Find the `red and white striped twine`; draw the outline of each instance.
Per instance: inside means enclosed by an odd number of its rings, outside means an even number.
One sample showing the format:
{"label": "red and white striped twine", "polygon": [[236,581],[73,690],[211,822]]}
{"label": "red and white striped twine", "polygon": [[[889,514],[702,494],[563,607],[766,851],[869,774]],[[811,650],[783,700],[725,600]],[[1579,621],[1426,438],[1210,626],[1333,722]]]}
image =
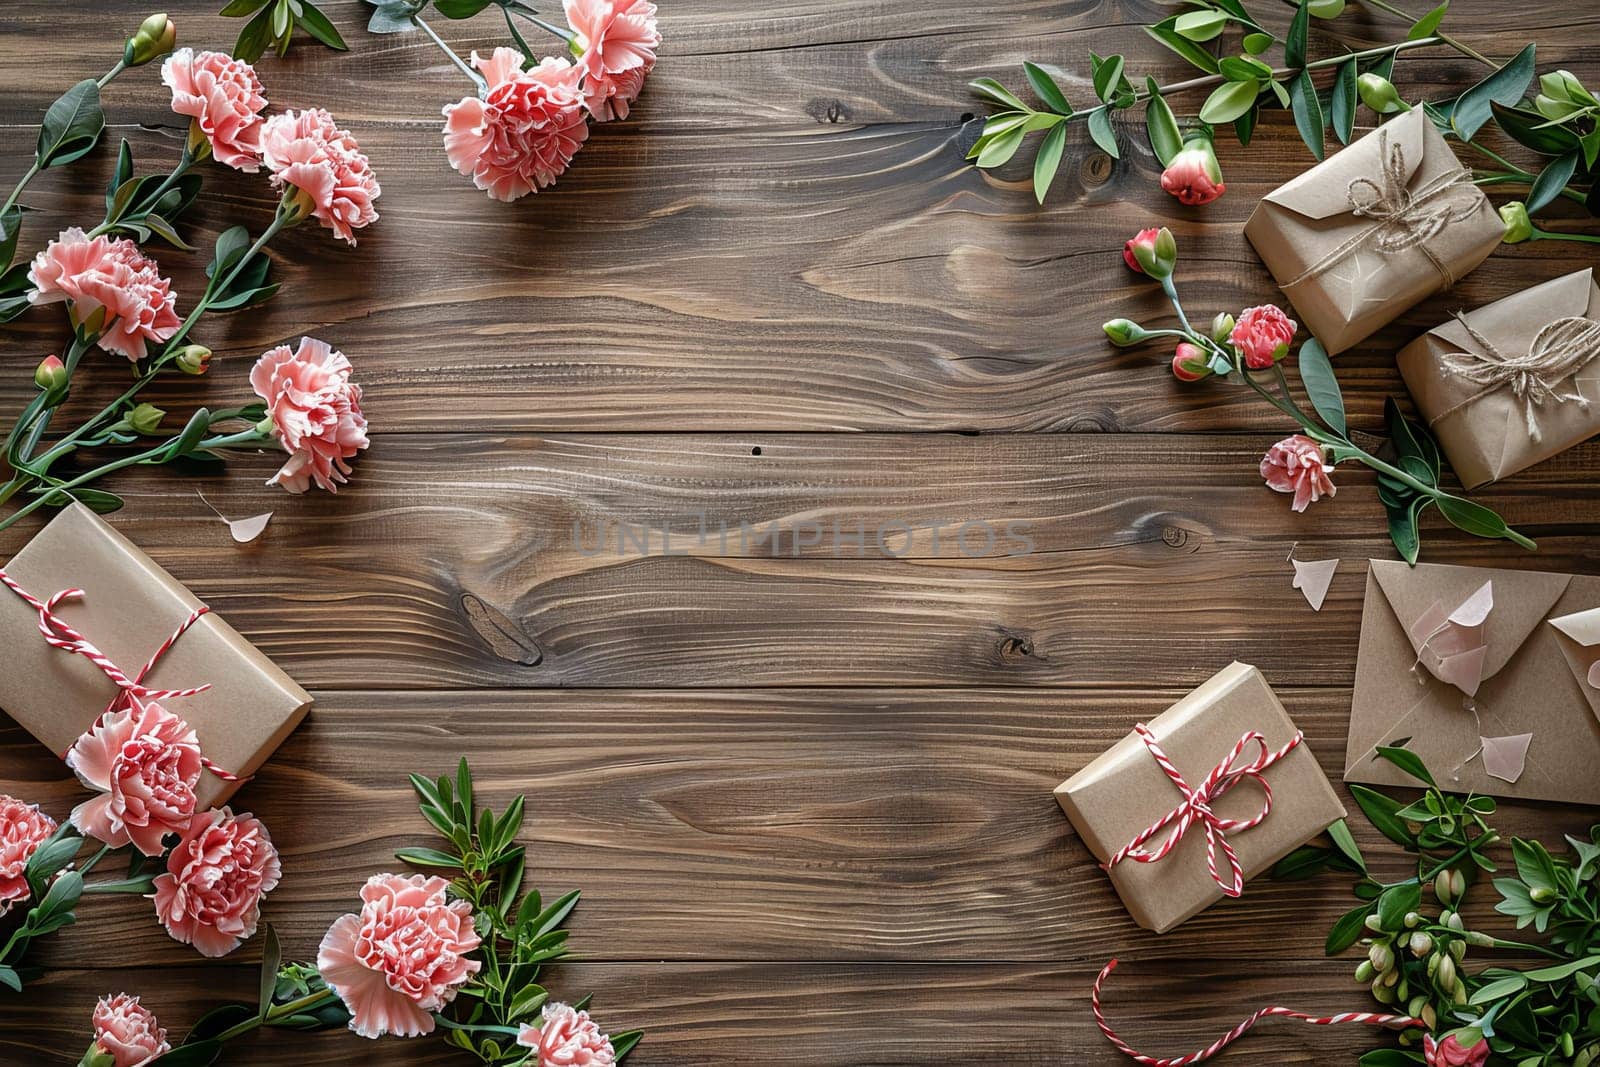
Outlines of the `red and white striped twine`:
{"label": "red and white striped twine", "polygon": [[[1170,855],[1195,823],[1199,823],[1207,838],[1207,864],[1212,878],[1227,897],[1238,897],[1243,893],[1244,879],[1242,866],[1225,833],[1246,831],[1262,824],[1271,812],[1272,790],[1262,774],[1303,742],[1303,733],[1298,732],[1277,752],[1270,751],[1261,732],[1251,732],[1242,736],[1229,755],[1212,769],[1198,787],[1191,788],[1145,724],[1140,723],[1134,728],[1155,761],[1184,797],[1176,807],[1144,830],[1101,865],[1107,872],[1126,859],[1145,864],[1158,862]],[[1256,781],[1263,793],[1263,806],[1259,813],[1250,819],[1240,820],[1218,817],[1210,805],[1245,780]],[[1227,859],[1231,877],[1225,881],[1218,868],[1217,853],[1219,848]],[[1258,747],[1256,758],[1241,766],[1235,766],[1251,744]],[[1166,837],[1153,851],[1143,846],[1170,827]]]}
{"label": "red and white striped twine", "polygon": [[1326,1016],[1314,1016],[1278,1006],[1263,1007],[1205,1048],[1183,1056],[1168,1058],[1151,1057],[1138,1052],[1123,1040],[1105,1020],[1101,1003],[1102,985],[1119,963],[1113,958],[1105,966],[1094,983],[1092,994],[1093,1012],[1099,1029],[1116,1048],[1130,1058],[1149,1067],[1187,1067],[1210,1059],[1247,1033],[1265,1017],[1281,1017],[1299,1020],[1309,1025],[1326,1026],[1352,1024],[1399,1029],[1426,1028],[1427,1024],[1422,1020],[1411,1016],[1365,1012],[1349,1012]]}
{"label": "red and white striped twine", "polygon": [[[212,688],[209,683],[182,689],[154,689],[145,685],[144,680],[162,658],[192,626],[211,610],[203,604],[193,609],[177,628],[157,649],[136,674],[129,676],[108,656],[56,613],[56,609],[65,601],[84,599],[84,591],[77,588],[64,589],[43,602],[28,592],[1,567],[0,582],[36,611],[39,617],[39,630],[50,647],[83,657],[96,666],[117,688],[118,692],[102,713],[102,717],[130,705],[184,698],[200,694]],[[227,781],[240,781],[239,777],[221,768],[202,756],[202,764],[216,776]]]}

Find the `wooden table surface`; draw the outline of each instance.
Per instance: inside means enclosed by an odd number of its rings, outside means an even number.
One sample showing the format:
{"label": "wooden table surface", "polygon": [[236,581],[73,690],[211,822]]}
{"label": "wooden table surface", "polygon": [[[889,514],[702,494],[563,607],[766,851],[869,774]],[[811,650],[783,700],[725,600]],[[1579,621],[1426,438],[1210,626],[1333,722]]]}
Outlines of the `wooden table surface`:
{"label": "wooden table surface", "polygon": [[[1189,307],[1208,315],[1276,298],[1240,227],[1258,197],[1309,164],[1285,113],[1270,115],[1252,152],[1221,146],[1229,193],[1207,209],[1185,209],[1162,193],[1139,130],[1121,127],[1126,160],[1114,166],[1077,125],[1049,205],[1035,207],[1022,168],[986,176],[962,162],[984,111],[965,83],[1036,58],[1082,72],[1089,49],[1180,78],[1180,63],[1138,31],[1158,3],[665,0],[662,58],[632,121],[598,128],[558,187],[510,206],[492,203],[444,163],[438,109],[468,87],[421,37],[367,36],[358,3],[326,4],[353,47],[342,56],[305,41],[259,67],[275,107],[328,106],[357,134],[382,179],[381,217],[352,252],[305,226],[271,248],[285,291],[259,312],[206,320],[196,336],[220,353],[211,376],[158,392],[174,408],[238,400],[256,354],[304,332],[329,340],[355,362],[376,434],[347,491],[293,498],[262,486],[274,460],[247,457],[222,477],[146,472],[116,481],[129,506],[113,521],[317,696],[312,716],[238,798],[269,823],[286,870],[264,913],[301,958],[399,846],[430,843],[404,779],[470,758],[489,801],[527,793],[530,881],[548,892],[584,890],[570,929],[581,959],[546,972],[559,996],[593,993],[602,1025],[649,1029],[635,1064],[1117,1064],[1088,1012],[1087,985],[1111,953],[1127,961],[1111,999],[1114,1018],[1166,1055],[1189,1051],[1265,998],[1323,1011],[1364,1006],[1351,959],[1323,959],[1323,933],[1349,903],[1347,880],[1266,883],[1159,939],[1134,927],[1051,797],[1051,787],[1127,730],[1236,657],[1262,666],[1338,782],[1367,557],[1393,557],[1370,477],[1341,469],[1339,496],[1297,517],[1259,482],[1258,455],[1288,428],[1236,389],[1175,384],[1159,351],[1114,351],[1098,331],[1104,318],[1163,314],[1156,289],[1131,280],[1116,253],[1136,228],[1166,222],[1180,237]],[[179,1030],[220,996],[252,996],[257,944],[214,963],[165,938],[144,900],[100,900],[38,954],[52,976],[0,1005],[0,1062],[74,1063],[97,995],[127,988]],[[101,72],[138,15],[86,0],[9,0],[0,16],[0,120],[9,130],[0,179],[14,181],[43,106],[74,80]],[[1589,443],[1480,495],[1541,542],[1537,556],[1429,526],[1425,560],[1600,572],[1600,444]],[[1597,261],[1579,245],[1506,246],[1449,294],[1427,301],[1338,362],[1355,425],[1377,431],[1398,345],[1449,314]],[[95,218],[116,137],[128,137],[142,166],[170,166],[182,131],[149,67],[108,89],[109,145],[31,187],[27,249],[70,221]],[[1456,0],[1449,27],[1496,56],[1536,39],[1541,63],[1600,83],[1599,13],[1583,5]],[[80,793],[58,762],[8,721],[0,736],[0,786],[64,816]],[[203,248],[225,224],[265,225],[272,208],[265,181],[210,168],[191,232]],[[27,368],[65,341],[59,313],[33,312],[4,330],[0,411],[16,412],[31,389]],[[1372,1034],[1266,1026],[1237,1062],[1340,1063]],[[229,1063],[370,1063],[371,1045],[338,1035],[263,1037]],[[1442,97],[1481,75],[1449,52],[1401,61],[1404,92]],[[1404,24],[1353,9],[1312,39],[1317,55],[1403,37]],[[188,0],[173,5],[183,44],[226,49],[240,24]],[[1320,615],[1291,587],[1287,553],[1344,560]],[[963,552],[955,533],[967,522],[1025,523],[1031,554]],[[1506,827],[1551,836],[1589,825],[1582,808],[1507,806]],[[196,494],[233,516],[277,511],[260,543],[236,548]],[[388,1041],[384,1064],[462,1063],[440,1041]],[[463,51],[500,42],[494,12],[442,30]],[[205,256],[158,252],[187,306]],[[654,525],[650,552],[615,547],[618,525]],[[102,401],[122,377],[107,359],[82,393]],[[2,559],[39,527],[27,523],[0,537]],[[1387,873],[1404,865],[1356,820]],[[692,544],[701,519],[734,535]]]}

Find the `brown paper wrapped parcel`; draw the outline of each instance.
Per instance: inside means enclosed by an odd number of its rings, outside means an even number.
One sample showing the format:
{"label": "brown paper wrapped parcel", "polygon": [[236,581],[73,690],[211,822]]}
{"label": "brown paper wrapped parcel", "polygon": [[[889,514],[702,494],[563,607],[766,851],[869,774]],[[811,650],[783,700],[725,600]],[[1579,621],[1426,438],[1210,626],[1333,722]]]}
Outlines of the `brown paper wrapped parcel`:
{"label": "brown paper wrapped parcel", "polygon": [[1500,242],[1505,228],[1493,207],[1420,108],[1388,122],[1264,197],[1246,223],[1245,234],[1307,327],[1331,355],[1352,347],[1433,293],[1447,288],[1486,259]]}
{"label": "brown paper wrapped parcel", "polygon": [[1472,489],[1511,475],[1571,447],[1600,431],[1600,289],[1590,267],[1533,287],[1450,320],[1407,345],[1398,356],[1399,369],[1414,400],[1466,488]]}
{"label": "brown paper wrapped parcel", "polygon": [[[1250,746],[1232,766],[1243,767],[1263,751],[1278,752],[1299,735],[1297,729],[1258,669],[1236,661],[1146,725],[1152,739],[1191,788],[1198,789],[1249,733],[1260,733],[1265,749]],[[1261,772],[1258,780],[1242,780],[1210,804],[1219,819],[1250,820],[1260,814],[1270,787],[1270,813],[1255,827],[1222,832],[1237,856],[1244,879],[1255,877],[1345,815],[1344,809],[1308,747],[1302,742]],[[1056,798],[1091,852],[1103,865],[1149,827],[1184,802],[1184,797],[1137,731],[1124,738],[1054,790]],[[1111,867],[1108,876],[1131,916],[1141,926],[1159,933],[1167,932],[1226,895],[1208,868],[1206,827],[1197,819],[1167,856],[1156,862],[1120,862]],[[1220,843],[1216,855],[1217,872],[1225,881],[1232,876]],[[1164,830],[1146,846],[1154,852],[1170,831]]]}
{"label": "brown paper wrapped parcel", "polygon": [[[200,604],[195,596],[92,511],[76,503],[62,511],[3,568],[7,575],[41,602],[68,588],[83,589],[83,599],[62,601],[55,612],[131,677]],[[153,689],[183,689],[210,683],[207,691],[162,703],[196,730],[203,756],[241,779],[254,773],[303,718],[311,704],[310,696],[218,616],[207,613],[188,629],[160,659],[145,681]],[[39,613],[11,591],[0,586],[0,646],[6,650],[6,668],[0,672],[0,707],[59,757],[100,717],[117,693],[117,685],[84,657],[53,648],[42,638]],[[196,791],[201,808],[221,804],[239,786],[206,771]]]}

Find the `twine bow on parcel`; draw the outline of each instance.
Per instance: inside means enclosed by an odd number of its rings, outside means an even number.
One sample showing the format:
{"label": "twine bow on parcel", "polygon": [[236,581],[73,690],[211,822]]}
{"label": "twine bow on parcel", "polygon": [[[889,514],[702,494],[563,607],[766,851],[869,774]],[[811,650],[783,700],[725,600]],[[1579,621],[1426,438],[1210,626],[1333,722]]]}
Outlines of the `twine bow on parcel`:
{"label": "twine bow on parcel", "polygon": [[1364,175],[1350,180],[1345,189],[1352,214],[1378,222],[1334,248],[1282,287],[1287,288],[1319,275],[1368,244],[1386,255],[1417,247],[1437,271],[1445,288],[1457,281],[1451,267],[1428,246],[1448,225],[1468,219],[1483,203],[1469,171],[1458,166],[1412,190],[1408,185],[1409,173],[1402,144],[1389,142],[1387,130],[1380,129],[1378,144],[1380,172],[1376,179]]}
{"label": "twine bow on parcel", "polygon": [[1557,388],[1600,356],[1600,323],[1584,317],[1563,317],[1547,324],[1539,330],[1523,355],[1505,355],[1459,312],[1455,315],[1480,351],[1446,353],[1441,360],[1447,371],[1481,387],[1476,393],[1433,417],[1431,425],[1496,390],[1508,387],[1524,407],[1529,436],[1536,441],[1543,437],[1537,420],[1538,409],[1547,403],[1574,403],[1586,411],[1590,401],[1579,393],[1563,393]]}
{"label": "twine bow on parcel", "polygon": [[[1303,742],[1303,733],[1298,733],[1277,752],[1270,751],[1261,732],[1245,733],[1226,758],[1214,767],[1197,787],[1191,787],[1160,746],[1149,727],[1141,723],[1134,728],[1152,757],[1182,795],[1182,801],[1171,811],[1145,829],[1101,866],[1108,871],[1125,860],[1151,864],[1165,859],[1197,823],[1206,834],[1208,869],[1213,880],[1226,897],[1242,896],[1244,881],[1243,868],[1226,834],[1252,829],[1265,821],[1272,809],[1272,791],[1262,774]],[[1215,813],[1211,804],[1245,780],[1254,780],[1263,792],[1263,805],[1257,816],[1242,820],[1222,818]],[[1231,877],[1225,881],[1218,868],[1217,855],[1219,848],[1227,859]],[[1256,757],[1240,765],[1240,759],[1252,745],[1258,746]],[[1153,851],[1144,847],[1165,830],[1166,838]]]}

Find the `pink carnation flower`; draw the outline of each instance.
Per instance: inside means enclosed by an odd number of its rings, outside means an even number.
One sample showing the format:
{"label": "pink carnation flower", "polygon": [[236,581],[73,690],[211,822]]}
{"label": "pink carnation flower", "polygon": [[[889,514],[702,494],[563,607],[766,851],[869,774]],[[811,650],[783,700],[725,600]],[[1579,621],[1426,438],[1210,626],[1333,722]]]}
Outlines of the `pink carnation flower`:
{"label": "pink carnation flower", "polygon": [[204,956],[215,958],[228,954],[256,932],[261,898],[277,886],[282,872],[279,857],[264,824],[249,814],[234,815],[227,807],[195,816],[167,859],[167,872],[154,879],[156,914],[174,939],[193,946]]}
{"label": "pink carnation flower", "polygon": [[473,52],[472,63],[483,72],[489,87],[486,98],[468,97],[444,108],[444,144],[449,163],[493,199],[508,202],[555,183],[589,135],[578,84],[579,70],[562,59],[548,57],[530,72],[521,70],[522,54],[510,48],[497,48],[488,60]]}
{"label": "pink carnation flower", "polygon": [[1267,369],[1284,357],[1297,329],[1297,324],[1275,305],[1264,305],[1247,309],[1241,312],[1228,338],[1244,355],[1247,367],[1254,369]]}
{"label": "pink carnation flower", "polygon": [[197,53],[185,47],[168,57],[161,68],[162,81],[172,90],[172,108],[175,113],[191,117],[208,142],[216,160],[246,173],[257,173],[260,164],[262,119],[260,113],[268,104],[253,66],[222,53],[208,51]]}
{"label": "pink carnation flower", "polygon": [[346,357],[321,340],[305,337],[295,351],[284,344],[263,354],[251,372],[250,381],[257,395],[266,401],[275,435],[291,457],[267,484],[277,484],[294,494],[304,493],[313,483],[333,493],[353,470],[347,461],[368,446],[367,423],[361,409],[361,388],[350,380],[352,368]]}
{"label": "pink carnation flower", "polygon": [[1310,437],[1296,434],[1274,444],[1261,461],[1260,472],[1267,485],[1275,491],[1293,494],[1292,510],[1302,512],[1323,495],[1334,496],[1336,491],[1330,477],[1334,467],[1326,463],[1322,446]]}
{"label": "pink carnation flower", "polygon": [[445,878],[381,874],[371,877],[360,892],[363,903],[360,914],[346,914],[335,921],[322,940],[317,959],[318,971],[344,1002],[351,1015],[349,1028],[363,1037],[376,1038],[388,1033],[409,1037],[433,1032],[435,1024],[431,1013],[441,1010],[482,966],[479,961],[465,958],[480,946],[469,902],[447,900]]}
{"label": "pink carnation flower", "polygon": [[544,1005],[541,1025],[523,1024],[517,1039],[517,1045],[537,1050],[537,1057],[529,1067],[611,1067],[615,1062],[615,1052],[609,1037],[603,1033],[586,1011],[579,1011],[561,1002]]}
{"label": "pink carnation flower", "polygon": [[653,69],[661,39],[656,22],[657,6],[649,0],[563,0],[567,20],[577,35],[576,43],[582,50],[576,65],[584,76],[583,93],[585,106],[597,121],[627,118],[631,104],[639,95],[646,75]]}
{"label": "pink carnation flower", "polygon": [[103,997],[98,1002],[92,1016],[95,1033],[94,1047],[112,1058],[115,1067],[140,1067],[171,1051],[165,1032],[152,1013],[141,1005],[138,997],[122,993],[112,997]]}
{"label": "pink carnation flower", "polygon": [[81,832],[115,848],[132,843],[145,856],[161,855],[164,835],[186,831],[196,807],[195,789],[203,769],[197,735],[185,721],[153,702],[107,713],[79,738],[67,754],[66,763],[96,796],[73,809],[70,822]]}
{"label": "pink carnation flower", "polygon": [[0,794],[0,915],[4,915],[16,903],[27,900],[32,893],[25,875],[27,863],[40,846],[55,832],[58,824],[35,805],[25,803],[8,795]]}
{"label": "pink carnation flower", "polygon": [[266,120],[261,135],[262,157],[271,171],[274,188],[293,186],[310,200],[312,215],[339,237],[355,245],[354,230],[367,226],[380,217],[372,205],[382,192],[365,155],[349,132],[338,127],[333,117],[324,109],[309,109],[298,113],[290,110]]}
{"label": "pink carnation flower", "polygon": [[132,241],[98,236],[91,238],[75,226],[64,231],[33,259],[28,277],[34,287],[27,297],[34,305],[68,301],[76,322],[84,322],[104,308],[104,318],[98,342],[101,348],[138,362],[147,355],[146,341],[163,341],[172,336],[180,325],[169,280],[161,277],[156,263],[143,255]]}

